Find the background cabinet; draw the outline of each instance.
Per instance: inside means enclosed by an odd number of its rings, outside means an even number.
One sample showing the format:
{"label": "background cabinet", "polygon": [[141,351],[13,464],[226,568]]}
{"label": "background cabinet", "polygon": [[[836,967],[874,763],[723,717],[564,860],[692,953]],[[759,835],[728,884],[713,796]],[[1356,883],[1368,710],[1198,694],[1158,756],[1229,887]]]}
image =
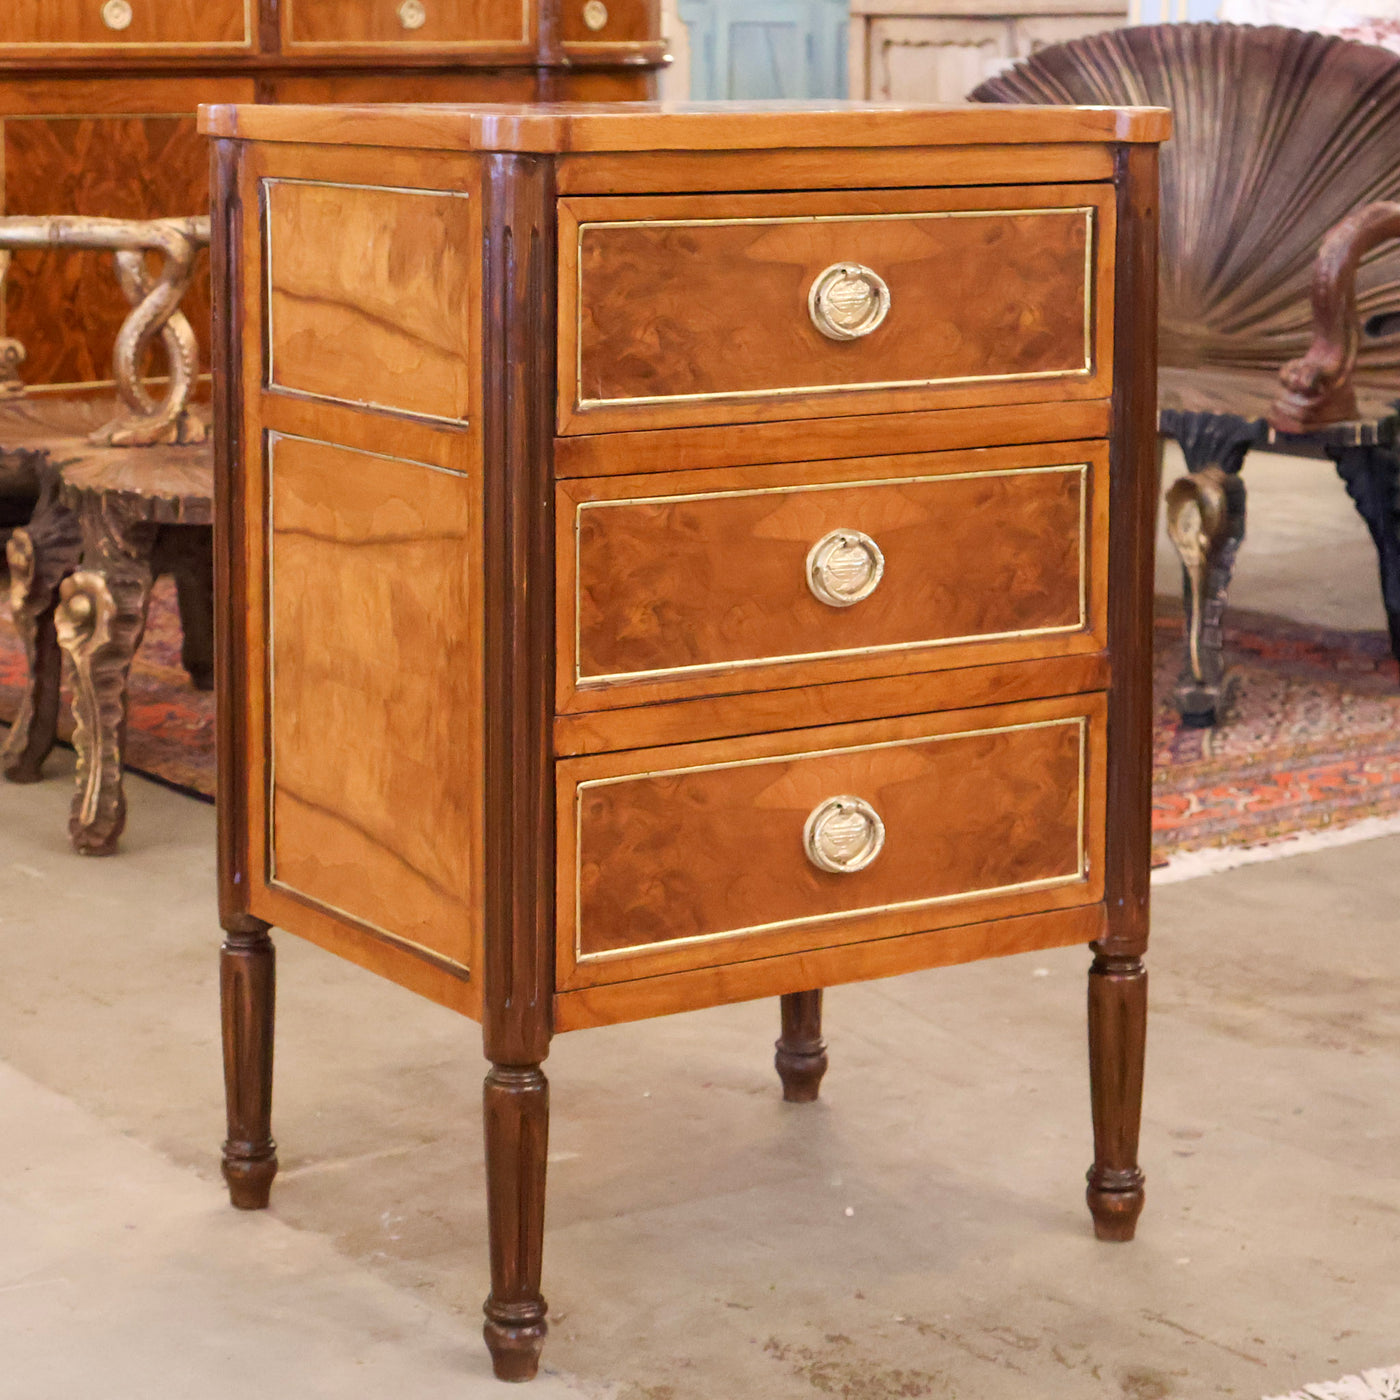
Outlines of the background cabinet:
{"label": "background cabinet", "polygon": [[696,100],[727,99],[759,100],[834,97],[845,94],[848,64],[846,52],[848,12],[843,0],[680,0],[679,15],[687,30],[690,61],[690,96]]}

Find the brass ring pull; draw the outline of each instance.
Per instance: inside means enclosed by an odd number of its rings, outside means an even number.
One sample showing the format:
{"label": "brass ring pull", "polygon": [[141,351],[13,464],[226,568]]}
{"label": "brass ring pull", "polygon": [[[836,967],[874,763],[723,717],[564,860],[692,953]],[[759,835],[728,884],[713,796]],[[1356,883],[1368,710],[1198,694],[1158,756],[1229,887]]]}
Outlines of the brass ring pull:
{"label": "brass ring pull", "polygon": [[818,869],[832,873],[855,873],[868,867],[880,853],[885,841],[885,827],[877,812],[870,804],[857,797],[843,795],[830,798],[818,805],[808,817],[804,827],[804,845],[808,858]]}
{"label": "brass ring pull", "polygon": [[582,11],[582,17],[587,28],[591,31],[596,32],[600,31],[608,24],[609,12],[604,0],[587,0]]}
{"label": "brass ring pull", "polygon": [[855,340],[870,334],[879,327],[890,310],[891,298],[888,286],[880,276],[869,268],[857,263],[838,263],[827,268],[814,279],[808,296],[809,314],[818,332],[831,339],[841,341]]}
{"label": "brass ring pull", "polygon": [[133,19],[133,11],[129,0],[106,0],[101,9],[101,17],[105,26],[114,31],[122,31],[129,27]]}
{"label": "brass ring pull", "polygon": [[883,553],[872,538],[858,530],[841,529],[831,532],[818,541],[807,554],[806,568],[808,585],[815,597],[828,606],[840,608],[849,607],[867,598],[875,591],[883,576],[885,565]]}
{"label": "brass ring pull", "polygon": [[426,22],[427,12],[422,0],[403,0],[397,12],[400,23],[403,29],[410,31],[422,28]]}

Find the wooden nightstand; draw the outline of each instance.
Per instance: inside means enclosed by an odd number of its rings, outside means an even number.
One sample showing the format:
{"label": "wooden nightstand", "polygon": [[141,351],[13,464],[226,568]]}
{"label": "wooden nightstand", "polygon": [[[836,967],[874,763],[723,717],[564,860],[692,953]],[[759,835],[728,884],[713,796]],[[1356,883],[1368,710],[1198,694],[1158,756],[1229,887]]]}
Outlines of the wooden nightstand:
{"label": "wooden nightstand", "polygon": [[277,1162],[270,1130],[274,923],[483,1022],[492,1273],[486,1332],[499,1376],[533,1375],[546,1327],[540,1284],[548,1088],[541,1068],[553,1033],[760,996],[784,998],[778,1065],[789,1098],[813,1098],[824,1067],[819,988],[842,982],[1073,942],[1093,944],[1089,1007],[1095,1149],[1088,1199],[1101,1238],[1130,1239],[1144,1197],[1137,1151],[1146,988],[1157,150],[1169,120],[1159,109],[902,109],[824,108],[207,108],[201,120],[216,140],[221,895],[229,1133],[224,1162],[235,1205],[265,1206]]}

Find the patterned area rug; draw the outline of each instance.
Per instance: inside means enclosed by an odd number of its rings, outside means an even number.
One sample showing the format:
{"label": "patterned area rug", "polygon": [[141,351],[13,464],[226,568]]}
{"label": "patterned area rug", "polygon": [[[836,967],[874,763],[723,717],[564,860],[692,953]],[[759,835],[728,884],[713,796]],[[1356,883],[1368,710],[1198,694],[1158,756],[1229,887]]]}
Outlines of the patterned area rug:
{"label": "patterned area rug", "polygon": [[1338,1381],[1312,1384],[1286,1396],[1271,1397],[1270,1400],[1400,1400],[1400,1366],[1367,1371],[1359,1375],[1345,1377]]}
{"label": "patterned area rug", "polygon": [[[1296,624],[1263,615],[1235,612],[1226,631],[1234,684],[1222,727],[1214,731],[1178,729],[1169,698],[1184,648],[1180,610],[1161,601],[1156,626],[1156,696],[1154,810],[1154,864],[1162,865],[1186,852],[1266,844],[1301,833],[1400,814],[1400,685],[1384,634],[1343,632]],[[179,662],[180,634],[172,582],[162,579],[156,587],[146,636],[132,670],[128,766],[201,797],[213,798],[214,780],[214,696],[193,690]],[[24,675],[23,653],[8,617],[8,601],[0,601],[0,721],[13,718]],[[71,734],[71,719],[65,704],[62,735]]]}
{"label": "patterned area rug", "polygon": [[[195,691],[180,663],[181,634],[173,580],[164,577],[155,584],[146,633],[134,664],[130,682],[127,766],[166,784],[212,801],[215,787],[215,709],[213,693]],[[16,713],[26,673],[24,651],[10,619],[6,577],[0,573],[0,721],[11,721]],[[60,738],[67,743],[73,728],[66,686],[60,720]]]}

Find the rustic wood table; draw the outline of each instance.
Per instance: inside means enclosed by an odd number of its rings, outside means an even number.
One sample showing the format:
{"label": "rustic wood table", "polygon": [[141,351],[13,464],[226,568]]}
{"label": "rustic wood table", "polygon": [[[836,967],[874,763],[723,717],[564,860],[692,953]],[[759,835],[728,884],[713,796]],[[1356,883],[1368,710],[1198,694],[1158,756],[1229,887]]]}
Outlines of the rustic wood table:
{"label": "rustic wood table", "polygon": [[548,1097],[542,1066],[553,1034],[747,998],[782,997],[778,1069],[789,1099],[813,1099],[823,1070],[822,987],[1053,945],[1091,944],[1089,1010],[1094,1146],[1087,1198],[1101,1238],[1130,1239],[1144,1196],[1137,1156],[1146,1002],[1151,599],[1154,502],[1157,150],[1169,123],[1160,109],[891,108],[208,107],[201,123],[215,139],[221,912],[229,1131],[224,1166],[235,1205],[263,1207],[277,1166],[270,1124],[275,924],[483,1022],[492,1286],[485,1332],[500,1377],[533,1376],[546,1329],[541,1277]]}

